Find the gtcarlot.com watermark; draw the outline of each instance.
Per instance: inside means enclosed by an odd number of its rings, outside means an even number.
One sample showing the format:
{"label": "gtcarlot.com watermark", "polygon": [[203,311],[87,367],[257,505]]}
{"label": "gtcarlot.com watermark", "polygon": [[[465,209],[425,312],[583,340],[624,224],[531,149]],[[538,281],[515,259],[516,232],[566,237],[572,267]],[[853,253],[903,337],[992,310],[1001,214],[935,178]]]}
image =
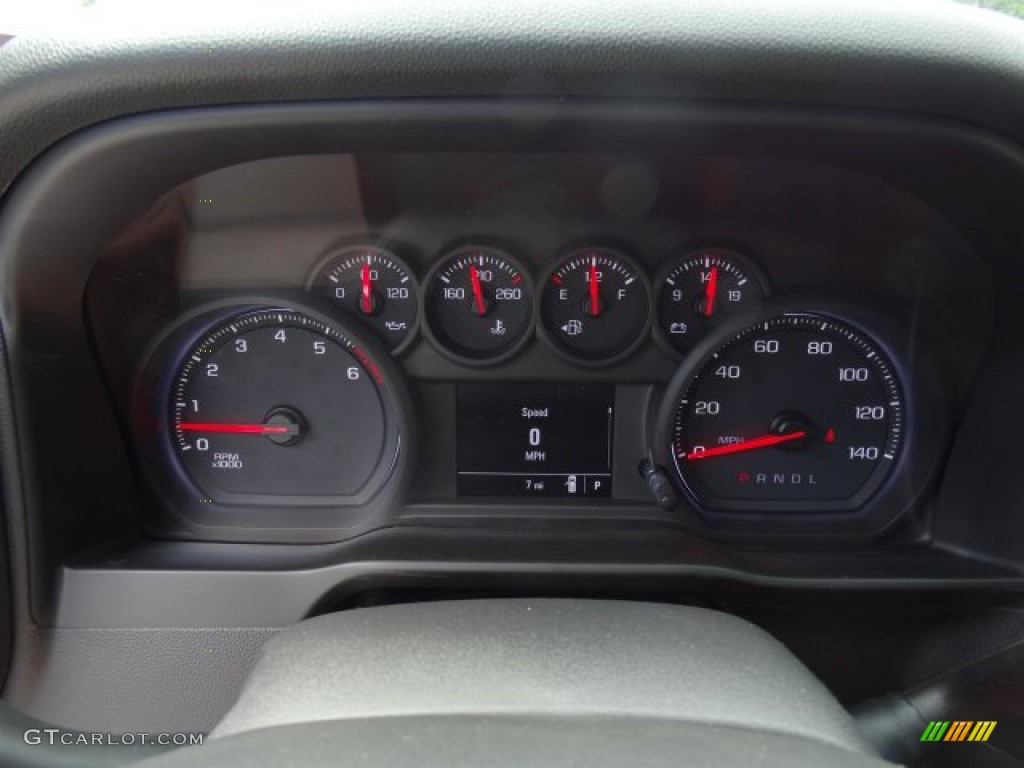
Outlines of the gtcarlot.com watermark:
{"label": "gtcarlot.com watermark", "polygon": [[66,731],[58,729],[26,729],[23,737],[26,744],[32,745],[97,746],[135,746],[140,745],[179,746],[198,745],[203,743],[204,733],[125,733],[121,734],[107,733],[90,733]]}

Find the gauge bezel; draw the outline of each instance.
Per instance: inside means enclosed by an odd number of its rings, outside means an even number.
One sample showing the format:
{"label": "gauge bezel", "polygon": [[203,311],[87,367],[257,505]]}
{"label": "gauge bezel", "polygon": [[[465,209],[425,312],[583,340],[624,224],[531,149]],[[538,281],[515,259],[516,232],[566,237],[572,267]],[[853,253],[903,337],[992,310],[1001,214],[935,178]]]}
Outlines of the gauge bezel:
{"label": "gauge bezel", "polygon": [[[420,305],[420,327],[424,336],[438,352],[451,361],[463,366],[474,368],[488,367],[504,363],[519,354],[535,335],[537,319],[536,302],[537,288],[531,272],[523,261],[512,254],[504,244],[496,244],[481,240],[468,240],[442,250],[424,277],[422,284],[422,299]],[[452,349],[438,336],[431,323],[429,303],[432,297],[432,285],[438,274],[453,260],[463,255],[468,251],[486,251],[499,256],[513,265],[523,275],[523,286],[529,289],[530,295],[526,301],[529,311],[527,323],[520,338],[510,347],[495,355],[484,357],[471,357],[463,355]]]}
{"label": "gauge bezel", "polygon": [[[136,380],[132,422],[134,437],[147,492],[158,502],[146,522],[151,531],[161,536],[242,541],[333,541],[352,536],[352,530],[379,527],[401,497],[410,476],[416,441],[409,396],[400,374],[381,344],[353,332],[330,315],[327,300],[310,304],[308,294],[298,301],[290,291],[217,300],[200,304],[176,319],[150,347]],[[385,439],[379,464],[359,492],[348,496],[273,496],[265,502],[239,494],[230,501],[208,501],[181,462],[175,447],[170,402],[183,362],[194,346],[233,318],[264,310],[297,312],[323,324],[360,350],[359,359],[364,368],[375,367],[381,374],[374,382],[381,398],[385,419]]]}
{"label": "gauge bezel", "polygon": [[[750,257],[735,248],[716,244],[702,245],[698,244],[685,250],[682,256],[663,262],[655,274],[652,286],[652,302],[651,306],[652,324],[652,335],[659,348],[674,360],[680,361],[692,354],[704,339],[699,340],[685,353],[678,350],[661,324],[659,316],[659,303],[666,279],[669,275],[685,262],[707,254],[721,255],[742,265],[743,269],[760,289],[759,301],[749,311],[756,311],[772,294],[772,287],[763,269]],[[727,320],[708,331],[704,338],[713,335]]]}
{"label": "gauge bezel", "polygon": [[[880,458],[854,494],[845,499],[813,501],[799,500],[787,502],[771,501],[730,501],[719,498],[712,504],[708,502],[709,493],[702,494],[695,485],[693,478],[687,479],[677,451],[672,451],[673,465],[676,470],[676,476],[692,497],[705,510],[719,512],[741,512],[774,514],[780,512],[818,512],[827,513],[859,509],[874,493],[896,465],[905,441],[902,426],[905,416],[904,395],[897,371],[873,339],[854,326],[833,316],[817,312],[786,312],[752,323],[717,347],[714,353],[716,357],[743,339],[767,330],[766,325],[792,320],[807,324],[820,322],[849,328],[876,358],[873,367],[892,378],[886,398],[893,397],[897,399],[899,410],[895,422],[886,426],[890,433],[886,440],[896,440],[892,449],[894,458],[884,461]],[[694,369],[681,395],[692,397],[692,389],[713,364],[714,357],[704,357],[702,366]],[[678,427],[679,411],[677,407],[675,422]]]}
{"label": "gauge bezel", "polygon": [[[652,325],[654,321],[654,310],[652,285],[646,270],[620,247],[599,243],[577,244],[559,250],[555,256],[548,260],[539,275],[535,295],[535,314],[537,318],[537,334],[546,347],[562,359],[580,368],[597,369],[609,367],[620,363],[635,354],[650,338]],[[548,282],[554,274],[564,263],[585,251],[600,251],[612,254],[626,264],[635,274],[640,285],[645,292],[647,303],[643,327],[628,347],[612,356],[597,359],[580,357],[567,350],[548,329],[544,319],[543,306],[544,292]]]}
{"label": "gauge bezel", "polygon": [[[334,244],[324,252],[322,256],[316,259],[304,283],[304,288],[315,301],[332,307],[338,320],[350,320],[356,323],[362,328],[368,328],[369,324],[366,319],[350,312],[333,300],[317,294],[317,280],[331,263],[337,260],[349,251],[361,249],[370,249],[384,253],[409,274],[416,302],[416,310],[412,325],[402,342],[389,350],[391,356],[398,357],[405,353],[418,338],[421,326],[422,310],[424,298],[421,282],[409,256],[413,251],[412,247],[404,243],[383,238],[371,238],[363,240],[348,240]],[[377,333],[379,346],[388,348]]]}
{"label": "gauge bezel", "polygon": [[[913,335],[912,324],[842,298],[792,296],[769,299],[760,309],[735,317],[700,342],[692,354],[686,357],[667,386],[657,407],[651,443],[655,460],[664,467],[679,492],[681,512],[686,524],[709,536],[764,541],[816,538],[872,538],[885,532],[912,508],[934,477],[941,457],[947,449],[949,412],[943,394],[944,386],[921,341]],[[678,404],[694,378],[721,347],[751,327],[784,314],[817,315],[845,324],[864,336],[885,355],[897,379],[903,397],[903,441],[894,464],[877,486],[853,508],[816,511],[808,504],[794,511],[718,510],[704,507],[676,470],[673,454],[673,428]]]}

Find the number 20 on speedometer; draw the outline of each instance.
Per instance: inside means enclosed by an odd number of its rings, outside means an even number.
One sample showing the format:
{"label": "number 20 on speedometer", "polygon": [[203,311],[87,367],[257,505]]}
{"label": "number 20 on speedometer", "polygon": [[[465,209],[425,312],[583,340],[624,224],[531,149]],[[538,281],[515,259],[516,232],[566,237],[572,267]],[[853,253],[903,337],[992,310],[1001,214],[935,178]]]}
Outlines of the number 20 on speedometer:
{"label": "number 20 on speedometer", "polygon": [[725,511],[821,511],[855,509],[871,496],[891,471],[903,443],[905,417],[902,392],[893,367],[879,346],[856,328],[828,316],[809,314],[784,314],[751,326],[729,338],[706,355],[676,396],[671,443],[672,459],[681,481],[703,508]]}

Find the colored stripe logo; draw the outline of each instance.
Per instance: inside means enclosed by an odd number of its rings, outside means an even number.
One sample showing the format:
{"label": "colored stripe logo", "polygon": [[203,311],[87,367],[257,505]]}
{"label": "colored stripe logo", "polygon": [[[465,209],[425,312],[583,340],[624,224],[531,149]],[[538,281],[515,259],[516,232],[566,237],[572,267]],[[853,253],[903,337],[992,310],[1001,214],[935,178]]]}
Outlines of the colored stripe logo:
{"label": "colored stripe logo", "polygon": [[931,721],[923,732],[920,741],[925,742],[961,742],[966,741],[983,742],[988,740],[997,725],[997,721]]}

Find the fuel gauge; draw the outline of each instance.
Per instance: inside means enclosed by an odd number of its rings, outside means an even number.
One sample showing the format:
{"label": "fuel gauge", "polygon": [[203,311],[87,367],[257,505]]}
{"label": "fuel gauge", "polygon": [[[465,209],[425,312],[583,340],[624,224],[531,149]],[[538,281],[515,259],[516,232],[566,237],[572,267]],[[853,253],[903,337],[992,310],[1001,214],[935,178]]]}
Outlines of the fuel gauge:
{"label": "fuel gauge", "polygon": [[624,254],[605,248],[587,248],[572,252],[557,262],[542,282],[541,307],[540,312],[544,333],[555,350],[576,362],[593,365],[609,364],[627,356],[645,339],[650,326],[650,291],[646,280],[638,266]]}

